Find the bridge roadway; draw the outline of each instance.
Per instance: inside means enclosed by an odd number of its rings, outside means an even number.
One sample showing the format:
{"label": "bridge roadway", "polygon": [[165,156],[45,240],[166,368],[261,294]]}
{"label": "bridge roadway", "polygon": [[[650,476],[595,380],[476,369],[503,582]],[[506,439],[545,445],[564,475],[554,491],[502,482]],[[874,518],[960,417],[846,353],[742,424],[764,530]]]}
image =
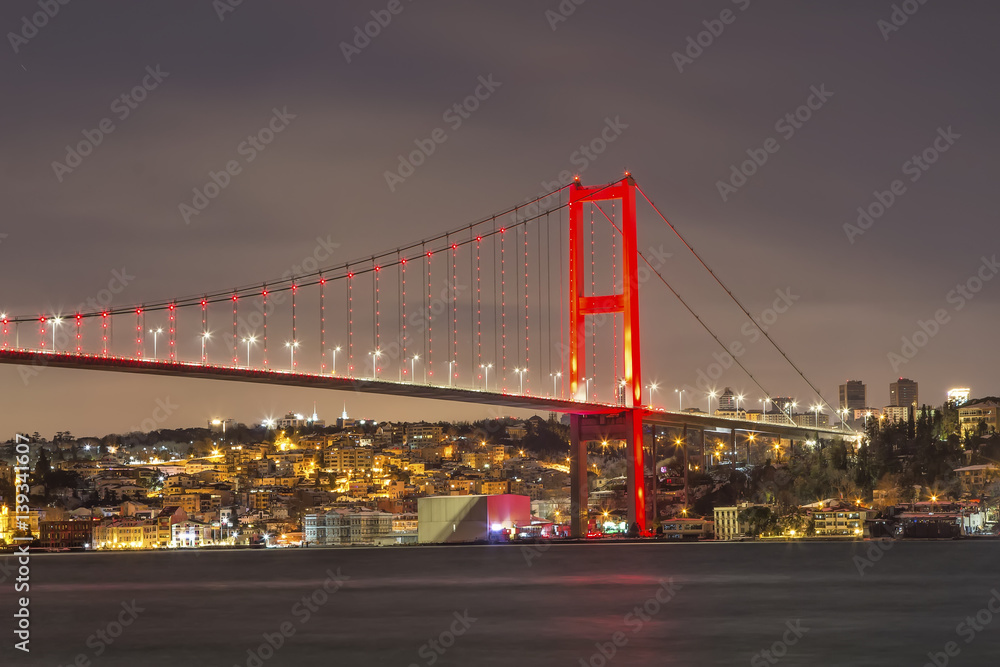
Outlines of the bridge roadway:
{"label": "bridge roadway", "polygon": [[[0,350],[0,363],[29,366],[108,371],[141,374],[243,382],[283,386],[346,391],[497,406],[509,408],[584,415],[614,415],[627,409],[619,405],[568,400],[538,395],[494,392],[474,389],[352,377],[243,368],[230,366],[156,360],[139,360],[121,357],[23,350]],[[693,413],[644,408],[643,423],[657,426],[729,431],[734,430],[801,440],[823,437],[852,437],[854,433],[832,428],[802,427],[790,424],[771,424]]]}

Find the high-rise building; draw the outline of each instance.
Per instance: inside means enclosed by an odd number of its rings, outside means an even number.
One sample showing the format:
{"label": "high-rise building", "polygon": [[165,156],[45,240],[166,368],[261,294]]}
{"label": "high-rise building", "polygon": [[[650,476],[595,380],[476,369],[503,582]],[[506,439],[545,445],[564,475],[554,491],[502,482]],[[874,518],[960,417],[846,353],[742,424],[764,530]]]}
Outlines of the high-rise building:
{"label": "high-rise building", "polygon": [[899,378],[899,380],[889,384],[890,402],[890,406],[908,407],[914,407],[918,406],[918,383],[914,381],[904,378]]}
{"label": "high-rise building", "polygon": [[736,402],[736,398],[731,388],[726,387],[723,393],[719,398],[718,407],[719,411],[734,411],[737,409]]}
{"label": "high-rise building", "polygon": [[839,405],[840,409],[848,409],[852,410],[861,409],[867,406],[867,387],[861,380],[850,380],[846,384],[839,385]]}

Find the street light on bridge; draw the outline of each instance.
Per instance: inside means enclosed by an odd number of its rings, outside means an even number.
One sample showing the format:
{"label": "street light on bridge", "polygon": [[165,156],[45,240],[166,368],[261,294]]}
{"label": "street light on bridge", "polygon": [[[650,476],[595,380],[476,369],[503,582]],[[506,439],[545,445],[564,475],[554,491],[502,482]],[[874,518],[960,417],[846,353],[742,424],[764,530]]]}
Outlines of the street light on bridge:
{"label": "street light on bridge", "polygon": [[714,389],[708,392],[708,415],[710,416],[713,414],[711,409],[712,401],[717,395],[717,393]]}
{"label": "street light on bridge", "polygon": [[679,408],[678,412],[683,412],[682,402],[683,398],[683,394],[685,390],[681,389],[675,389],[675,393],[678,394]]}
{"label": "street light on bridge", "polygon": [[523,377],[524,373],[529,369],[525,368],[521,369],[517,368],[513,368],[514,372],[519,375],[519,384],[520,388],[519,393],[522,394],[524,393],[523,388]]}
{"label": "street light on bridge", "polygon": [[294,354],[295,350],[299,345],[299,341],[293,341],[289,342],[286,342],[285,345],[290,351],[290,372],[294,372],[295,363],[294,360]]}
{"label": "street light on bridge", "polygon": [[210,336],[210,332],[205,331],[199,336],[201,337],[202,357],[202,363],[203,365],[207,363],[206,347],[206,343]]}
{"label": "street light on bridge", "polygon": [[163,333],[163,328],[158,328],[154,330],[150,328],[149,333],[153,334],[154,340],[154,360],[158,359],[157,358],[157,336]]}
{"label": "street light on bridge", "polygon": [[250,357],[251,351],[251,345],[257,342],[257,338],[253,335],[242,338],[242,342],[246,343],[247,349],[247,368],[251,368],[251,361]]}
{"label": "street light on bridge", "polygon": [[485,364],[480,364],[480,368],[484,371],[484,391],[489,391],[488,384],[488,377],[490,369],[493,367],[493,363],[489,363]]}
{"label": "street light on bridge", "polygon": [[59,316],[55,316],[51,319],[52,329],[52,351],[55,352],[56,350],[56,330],[57,326],[61,324],[63,318]]}
{"label": "street light on bridge", "polygon": [[561,378],[562,376],[561,372],[556,372],[554,373],[550,373],[550,377],[552,377],[553,383],[553,397],[557,397],[557,388],[556,390],[557,383],[557,379]]}
{"label": "street light on bridge", "polygon": [[652,404],[652,396],[654,392],[658,390],[659,386],[657,382],[652,382],[646,387],[649,391],[649,396],[647,405],[648,404],[651,408]]}
{"label": "street light on bridge", "polygon": [[331,375],[336,375],[336,355],[341,349],[340,345],[335,347],[331,349],[332,358],[331,371]]}

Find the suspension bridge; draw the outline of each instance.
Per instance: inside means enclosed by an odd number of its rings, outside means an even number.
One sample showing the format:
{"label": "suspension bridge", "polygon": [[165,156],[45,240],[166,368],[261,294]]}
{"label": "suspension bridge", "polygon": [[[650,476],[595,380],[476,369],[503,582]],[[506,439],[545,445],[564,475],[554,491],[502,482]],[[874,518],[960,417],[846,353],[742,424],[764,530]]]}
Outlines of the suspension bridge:
{"label": "suspension bridge", "polygon": [[[629,173],[606,185],[585,186],[577,181],[494,215],[414,243],[302,275],[187,296],[86,312],[19,315],[0,313],[0,363],[149,374],[340,390],[558,412],[571,415],[570,466],[573,534],[582,535],[587,529],[587,442],[624,440],[628,459],[629,519],[644,530],[650,511],[645,491],[650,444],[644,444],[644,427],[678,429],[685,441],[690,431],[727,433],[735,452],[738,433],[786,438],[792,442],[846,437],[846,430],[789,423],[772,424],[692,412],[671,411],[651,406],[655,384],[642,385],[639,292],[644,277],[658,279],[725,349],[724,345],[641,252],[637,242],[637,197],[673,231],[749,317],[749,313],[673,227]],[[738,359],[735,363],[760,386]]]}

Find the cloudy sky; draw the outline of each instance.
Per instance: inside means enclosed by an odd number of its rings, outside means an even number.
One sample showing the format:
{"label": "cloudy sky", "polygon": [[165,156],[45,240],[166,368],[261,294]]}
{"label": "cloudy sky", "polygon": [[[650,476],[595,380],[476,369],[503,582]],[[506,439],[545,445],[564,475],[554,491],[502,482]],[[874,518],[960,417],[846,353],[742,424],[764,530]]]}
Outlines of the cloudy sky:
{"label": "cloudy sky", "polygon": [[[920,381],[921,400],[939,404],[950,385],[972,386],[974,396],[1000,393],[996,339],[998,303],[995,161],[1000,145],[995,3],[837,2],[555,2],[260,2],[69,3],[44,20],[35,1],[11,0],[0,7],[1,134],[0,309],[17,316],[70,311],[110,295],[117,306],[257,283],[280,276],[324,246],[332,266],[460,226],[532,197],[567,170],[588,183],[613,182],[627,169],[753,314],[773,321],[768,331],[829,401],[846,378],[867,381],[871,405],[885,405],[890,381],[902,375]],[[216,415],[248,421],[293,410],[336,417],[346,395],[189,380],[6,366],[0,368],[0,432],[71,430],[78,435],[126,430],[157,414],[158,401],[173,404],[163,426],[197,425]],[[746,318],[647,207],[640,210],[640,246],[671,253],[662,273],[725,343],[744,343],[741,360],[770,393],[814,401],[808,387],[771,346],[746,334]],[[657,400],[676,408],[674,388],[698,389],[700,372],[711,373],[717,345],[661,284],[642,288],[644,373],[662,384]],[[351,415],[398,419],[486,416],[489,410],[347,394]],[[439,126],[448,136],[413,174],[389,188],[385,174]],[[203,210],[186,216],[180,206],[231,160],[241,171]],[[455,129],[442,114],[475,91],[483,79],[492,82],[489,96]],[[749,378],[734,367],[712,383],[762,395]],[[601,154],[582,160],[578,152],[610,124],[618,128]],[[274,121],[283,129],[259,152],[240,143]],[[66,152],[89,136],[101,141],[78,160]],[[781,293],[794,297],[777,318],[767,313]],[[385,23],[370,40],[356,36],[380,16]],[[120,99],[138,86],[143,100]],[[859,207],[876,214],[859,222]]]}

